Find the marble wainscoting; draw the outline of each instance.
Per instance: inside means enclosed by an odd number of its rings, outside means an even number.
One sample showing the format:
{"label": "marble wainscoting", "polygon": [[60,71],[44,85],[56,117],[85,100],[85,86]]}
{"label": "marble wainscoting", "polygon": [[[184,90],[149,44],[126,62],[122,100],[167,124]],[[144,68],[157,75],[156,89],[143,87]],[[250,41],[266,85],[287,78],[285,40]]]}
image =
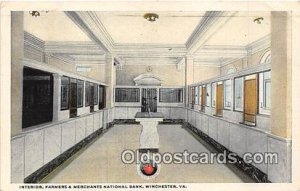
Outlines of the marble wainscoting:
{"label": "marble wainscoting", "polygon": [[[186,119],[186,109],[182,107],[170,106],[158,106],[157,108],[157,112],[161,112],[164,116],[164,119]],[[141,111],[141,107],[139,106],[116,106],[115,108],[114,106],[114,111],[115,117],[114,117],[117,121],[121,119],[128,119],[130,122],[132,118],[133,120],[134,118],[136,113]]]}
{"label": "marble wainscoting", "polygon": [[278,153],[278,163],[276,164],[269,164],[268,167],[268,175],[269,179],[273,182],[279,182],[281,183],[292,182],[292,142],[291,140],[287,140],[273,135],[269,135],[268,138],[268,151],[271,152]]}
{"label": "marble wainscoting", "polygon": [[[258,116],[262,118],[257,120],[257,127],[250,127],[239,123],[234,120],[229,120],[224,117],[217,117],[201,112],[190,109],[187,109],[187,122],[190,127],[194,127],[196,131],[203,135],[207,136],[210,142],[215,143],[219,147],[235,153],[241,158],[246,153],[278,153],[278,164],[258,164],[252,163],[250,167],[246,165],[248,169],[252,166],[258,169],[249,170],[255,174],[251,176],[261,177],[261,181],[266,182],[266,180],[273,182],[291,182],[291,140],[276,137],[266,130],[270,124],[270,118],[267,116]],[[267,175],[267,177],[265,177],[260,173],[257,170],[261,171],[263,173]]]}
{"label": "marble wainscoting", "polygon": [[103,127],[111,127],[113,123],[113,109],[106,109],[66,120],[38,126],[27,129],[19,135],[12,137],[11,142],[11,179],[12,183],[23,183],[24,179],[30,182],[34,179],[32,175],[38,172],[41,168],[50,163],[56,158],[80,143],[84,140],[91,136],[96,132],[102,131]]}
{"label": "marble wainscoting", "polygon": [[141,111],[141,107],[139,106],[115,106],[114,108],[115,110],[115,114],[114,118],[117,119],[135,119],[135,117],[136,113]]}
{"label": "marble wainscoting", "polygon": [[185,121],[186,117],[186,113],[185,108],[176,106],[158,106],[157,111],[157,112],[161,112],[164,116],[164,119],[184,119]]}

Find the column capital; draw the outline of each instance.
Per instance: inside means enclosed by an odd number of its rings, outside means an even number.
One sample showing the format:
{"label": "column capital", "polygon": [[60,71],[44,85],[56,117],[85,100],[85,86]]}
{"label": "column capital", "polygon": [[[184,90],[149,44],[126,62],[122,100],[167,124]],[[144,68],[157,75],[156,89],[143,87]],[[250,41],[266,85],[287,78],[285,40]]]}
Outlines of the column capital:
{"label": "column capital", "polygon": [[52,74],[54,78],[61,78],[63,75],[59,73],[54,73]]}
{"label": "column capital", "polygon": [[186,60],[190,60],[194,59],[195,55],[193,54],[188,54],[185,56]]}
{"label": "column capital", "polygon": [[114,55],[110,53],[106,53],[105,55],[105,59],[113,59],[114,57]]}

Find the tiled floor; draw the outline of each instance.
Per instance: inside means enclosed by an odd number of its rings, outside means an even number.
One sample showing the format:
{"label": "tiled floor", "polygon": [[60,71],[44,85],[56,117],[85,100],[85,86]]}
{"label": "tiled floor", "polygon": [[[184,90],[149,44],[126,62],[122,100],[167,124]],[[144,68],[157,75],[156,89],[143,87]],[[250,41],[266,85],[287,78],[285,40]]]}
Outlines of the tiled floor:
{"label": "tiled floor", "polygon": [[[112,182],[135,182],[139,183],[148,182],[183,182],[188,183],[192,182],[196,183],[207,182],[251,182],[251,180],[234,167],[229,167],[223,164],[161,164],[160,173],[156,178],[150,180],[146,180],[140,177],[137,172],[137,164],[132,164],[128,165],[121,162],[121,154],[124,149],[129,149],[136,150],[139,146],[139,136],[141,129],[141,125],[115,125],[105,134],[92,143],[85,149],[81,151],[72,157],[45,178],[42,182],[57,183],[89,183]],[[203,143],[203,145],[184,129],[179,125],[159,125],[158,130],[160,138],[160,147],[159,149],[161,153],[168,152],[182,152],[187,149],[190,152],[209,152],[214,151]]]}

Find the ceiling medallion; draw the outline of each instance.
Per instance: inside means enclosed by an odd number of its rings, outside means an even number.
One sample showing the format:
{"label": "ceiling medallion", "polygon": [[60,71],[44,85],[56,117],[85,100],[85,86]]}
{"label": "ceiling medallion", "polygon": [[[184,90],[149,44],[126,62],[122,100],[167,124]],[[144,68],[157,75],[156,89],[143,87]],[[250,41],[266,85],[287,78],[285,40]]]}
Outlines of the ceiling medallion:
{"label": "ceiling medallion", "polygon": [[264,19],[263,17],[260,17],[256,18],[252,21],[255,22],[257,24],[261,24]]}
{"label": "ceiling medallion", "polygon": [[145,19],[151,22],[157,21],[155,20],[158,19],[159,17],[159,15],[155,13],[146,13],[144,16]]}

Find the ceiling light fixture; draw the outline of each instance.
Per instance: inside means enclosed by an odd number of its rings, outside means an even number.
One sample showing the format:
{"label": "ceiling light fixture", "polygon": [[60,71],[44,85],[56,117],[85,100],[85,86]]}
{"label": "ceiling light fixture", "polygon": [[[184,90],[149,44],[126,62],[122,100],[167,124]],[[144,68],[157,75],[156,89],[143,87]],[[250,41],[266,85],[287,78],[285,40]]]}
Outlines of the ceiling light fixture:
{"label": "ceiling light fixture", "polygon": [[261,24],[264,19],[263,17],[260,17],[256,18],[252,21],[255,22],[257,24]]}
{"label": "ceiling light fixture", "polygon": [[40,12],[38,11],[29,11],[29,14],[32,16],[36,17],[40,16]]}
{"label": "ceiling light fixture", "polygon": [[[29,11],[29,14],[32,16],[36,17],[40,16],[40,12],[38,11]],[[45,13],[48,13],[50,11],[45,11]]]}
{"label": "ceiling light fixture", "polygon": [[145,19],[151,22],[157,21],[156,20],[157,18],[158,20],[159,16],[160,15],[153,13],[146,13],[144,16]]}

